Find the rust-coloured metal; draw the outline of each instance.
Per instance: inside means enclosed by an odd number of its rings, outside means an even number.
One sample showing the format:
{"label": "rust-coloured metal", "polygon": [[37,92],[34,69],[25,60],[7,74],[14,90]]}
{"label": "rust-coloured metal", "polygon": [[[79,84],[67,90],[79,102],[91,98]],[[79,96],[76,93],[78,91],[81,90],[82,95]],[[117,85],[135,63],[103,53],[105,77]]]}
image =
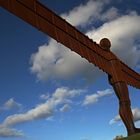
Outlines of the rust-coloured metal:
{"label": "rust-coloured metal", "polygon": [[100,45],[90,39],[67,22],[52,11],[46,7],[36,0],[0,0],[0,6],[4,8],[15,15],[19,17],[39,30],[47,34],[70,49],[86,59],[91,63],[98,67],[109,75],[109,82],[113,87],[118,98],[120,103],[120,115],[127,129],[128,135],[131,135],[140,131],[134,127],[130,105],[129,95],[128,93],[127,84],[140,89],[140,75],[130,68],[120,60],[110,51],[110,47],[111,45],[110,41],[106,38],[100,41]]}
{"label": "rust-coloured metal", "polygon": [[[112,79],[109,79],[109,81],[112,85],[117,97],[118,97],[119,101],[119,113],[126,127],[128,135],[131,135],[138,132],[135,130],[139,130],[137,128],[135,128],[133,120],[133,117],[131,109],[131,102],[129,98],[129,95],[127,86],[125,82],[120,82],[114,83],[112,84],[110,80]],[[139,133],[140,131],[138,131]]]}
{"label": "rust-coloured metal", "polygon": [[101,39],[99,44],[101,48],[102,48],[107,51],[110,51],[111,43],[109,39],[108,38],[105,38]]}

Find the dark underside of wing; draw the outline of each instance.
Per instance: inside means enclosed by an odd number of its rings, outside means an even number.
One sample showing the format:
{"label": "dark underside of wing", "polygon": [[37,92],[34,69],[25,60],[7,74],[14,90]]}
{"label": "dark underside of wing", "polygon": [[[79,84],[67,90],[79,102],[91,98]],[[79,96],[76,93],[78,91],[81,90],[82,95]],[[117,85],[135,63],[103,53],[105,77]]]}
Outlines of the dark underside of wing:
{"label": "dark underside of wing", "polygon": [[129,85],[137,88],[140,89],[140,74],[139,74],[133,70],[125,64],[121,62],[121,66],[123,74],[123,76],[127,84]]}

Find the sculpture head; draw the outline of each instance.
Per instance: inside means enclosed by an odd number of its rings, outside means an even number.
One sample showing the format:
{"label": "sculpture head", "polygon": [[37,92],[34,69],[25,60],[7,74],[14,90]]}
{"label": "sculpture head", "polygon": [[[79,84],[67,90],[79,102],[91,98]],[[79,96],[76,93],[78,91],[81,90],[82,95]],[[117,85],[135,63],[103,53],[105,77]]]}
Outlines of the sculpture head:
{"label": "sculpture head", "polygon": [[110,51],[111,43],[109,39],[108,38],[105,38],[101,39],[99,44],[101,48],[102,48],[107,51]]}

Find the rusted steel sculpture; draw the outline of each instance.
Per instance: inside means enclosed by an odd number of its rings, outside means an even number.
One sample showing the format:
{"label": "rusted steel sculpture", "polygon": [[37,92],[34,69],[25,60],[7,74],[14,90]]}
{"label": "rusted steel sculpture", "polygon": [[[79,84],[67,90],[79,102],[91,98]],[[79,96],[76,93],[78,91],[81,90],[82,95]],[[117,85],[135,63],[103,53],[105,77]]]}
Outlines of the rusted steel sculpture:
{"label": "rusted steel sculpture", "polygon": [[112,86],[119,100],[120,109],[119,110],[120,115],[126,127],[129,136],[130,135],[140,132],[140,129],[136,128],[135,127],[134,125],[132,112],[130,107],[131,105],[129,97],[129,94],[127,85],[134,86],[132,87],[140,88],[140,75],[130,68],[115,56],[110,50],[111,44],[109,40],[105,38],[100,41],[100,44],[96,44],[96,42],[94,42],[86,36],[53,12],[36,0],[0,0],[0,6],[4,8],[15,15],[19,17],[39,30],[47,34],[70,49],[86,59],[91,63],[98,67],[102,70],[108,74],[108,78],[109,82]]}

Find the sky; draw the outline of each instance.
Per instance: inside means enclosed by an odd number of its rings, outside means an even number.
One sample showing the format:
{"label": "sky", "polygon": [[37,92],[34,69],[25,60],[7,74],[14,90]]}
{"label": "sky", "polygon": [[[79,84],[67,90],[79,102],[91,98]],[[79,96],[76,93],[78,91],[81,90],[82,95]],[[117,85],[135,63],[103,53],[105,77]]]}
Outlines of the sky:
{"label": "sky", "polygon": [[[107,75],[83,58],[68,49],[54,40],[0,7],[0,140],[59,140],[111,140],[118,135],[126,136],[127,134],[124,126],[118,114],[118,101],[112,88],[108,83]],[[98,43],[102,37],[106,37],[110,39],[112,44],[111,49],[112,52],[125,63],[136,71],[140,73],[140,26],[140,12],[139,8],[140,2],[137,0],[132,1],[128,0],[125,1],[121,0],[116,1],[110,0],[73,0],[69,1],[61,0],[40,0],[40,2],[44,4],[82,32]],[[128,86],[132,104],[131,105],[134,117],[135,125],[140,128],[140,97],[139,90]]]}

